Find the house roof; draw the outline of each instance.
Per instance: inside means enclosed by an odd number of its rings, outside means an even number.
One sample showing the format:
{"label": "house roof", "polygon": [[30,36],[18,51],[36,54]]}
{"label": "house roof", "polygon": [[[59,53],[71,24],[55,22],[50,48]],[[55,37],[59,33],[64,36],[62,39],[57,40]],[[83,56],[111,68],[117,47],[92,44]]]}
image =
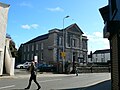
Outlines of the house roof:
{"label": "house roof", "polygon": [[106,53],[110,53],[110,49],[105,49],[103,50],[97,50],[92,54],[97,54]]}
{"label": "house roof", "polygon": [[64,29],[68,30],[74,27],[78,29],[82,34],[84,34],[81,29],[80,29],[76,23],[72,24]]}
{"label": "house roof", "polygon": [[[26,44],[39,41],[46,39],[49,37],[49,33],[47,34],[45,34],[37,37],[23,44]],[[79,29],[82,34],[83,34],[83,33],[76,23],[73,24],[65,28],[66,30],[70,29],[74,27],[78,29],[78,31]],[[61,29],[55,29],[57,28],[53,29],[50,31],[58,30],[58,31],[62,31],[63,29],[60,30]]]}
{"label": "house roof", "polygon": [[25,43],[26,44],[39,41],[43,40],[48,38],[49,34],[46,34],[39,36]]}

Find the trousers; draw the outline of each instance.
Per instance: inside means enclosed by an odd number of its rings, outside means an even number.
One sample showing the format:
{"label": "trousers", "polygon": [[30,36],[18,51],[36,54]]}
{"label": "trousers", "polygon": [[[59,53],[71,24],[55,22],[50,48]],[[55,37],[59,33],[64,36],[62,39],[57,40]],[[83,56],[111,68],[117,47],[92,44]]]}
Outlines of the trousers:
{"label": "trousers", "polygon": [[30,88],[32,80],[35,82],[39,89],[40,87],[40,86],[36,79],[36,75],[31,75],[29,81],[28,87],[26,88]]}

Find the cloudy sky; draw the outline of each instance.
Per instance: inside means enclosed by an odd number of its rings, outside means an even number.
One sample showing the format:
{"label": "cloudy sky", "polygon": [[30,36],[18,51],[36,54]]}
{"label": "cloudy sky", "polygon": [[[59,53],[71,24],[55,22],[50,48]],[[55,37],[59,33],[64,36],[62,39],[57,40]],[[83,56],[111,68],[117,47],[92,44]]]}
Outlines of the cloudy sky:
{"label": "cloudy sky", "polygon": [[11,35],[12,38],[15,42],[17,47],[21,46],[19,45],[26,42],[40,35],[48,33],[48,31],[55,28],[62,29],[63,27],[63,18],[68,15],[71,17],[65,19],[64,27],[66,27],[74,23],[76,23],[81,29],[88,38],[88,53],[91,51],[93,51],[101,49],[107,49],[109,48],[109,44],[108,40],[103,38],[103,28],[104,26],[102,18],[99,12],[99,8],[100,8],[108,4],[107,0],[0,0],[0,2],[7,3],[5,4],[10,4],[10,7],[8,16],[8,20],[7,33]]}

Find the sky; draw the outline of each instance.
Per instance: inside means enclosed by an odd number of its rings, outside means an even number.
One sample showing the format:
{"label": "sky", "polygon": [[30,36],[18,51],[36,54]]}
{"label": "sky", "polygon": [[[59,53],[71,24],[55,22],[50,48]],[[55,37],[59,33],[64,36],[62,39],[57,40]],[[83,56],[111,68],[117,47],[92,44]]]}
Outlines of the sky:
{"label": "sky", "polygon": [[108,5],[108,0],[0,0],[0,2],[7,3],[5,4],[10,4],[10,7],[8,15],[8,19],[7,32],[12,38],[15,43],[17,48],[23,43],[24,43],[38,36],[48,33],[48,31],[55,28],[62,29],[63,27],[63,18],[67,15],[71,17],[65,19],[64,23],[64,27],[66,27],[74,23],[76,23],[80,28],[83,32],[86,37],[87,35],[88,41],[88,53],[91,51],[99,50],[104,49],[109,49],[109,43],[108,39],[103,38],[103,31],[104,23],[99,11],[99,8],[103,7],[107,5]]}

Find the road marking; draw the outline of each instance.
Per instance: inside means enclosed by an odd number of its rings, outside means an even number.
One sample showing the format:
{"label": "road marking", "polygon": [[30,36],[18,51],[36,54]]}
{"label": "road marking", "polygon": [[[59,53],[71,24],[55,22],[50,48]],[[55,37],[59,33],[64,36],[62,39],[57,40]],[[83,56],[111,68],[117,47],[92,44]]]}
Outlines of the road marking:
{"label": "road marking", "polygon": [[15,87],[15,85],[12,85],[8,86],[0,87],[0,89],[10,88],[11,87]]}
{"label": "road marking", "polygon": [[49,80],[39,81],[40,82],[47,82],[54,81],[63,80],[61,79],[51,79],[53,80]]}

